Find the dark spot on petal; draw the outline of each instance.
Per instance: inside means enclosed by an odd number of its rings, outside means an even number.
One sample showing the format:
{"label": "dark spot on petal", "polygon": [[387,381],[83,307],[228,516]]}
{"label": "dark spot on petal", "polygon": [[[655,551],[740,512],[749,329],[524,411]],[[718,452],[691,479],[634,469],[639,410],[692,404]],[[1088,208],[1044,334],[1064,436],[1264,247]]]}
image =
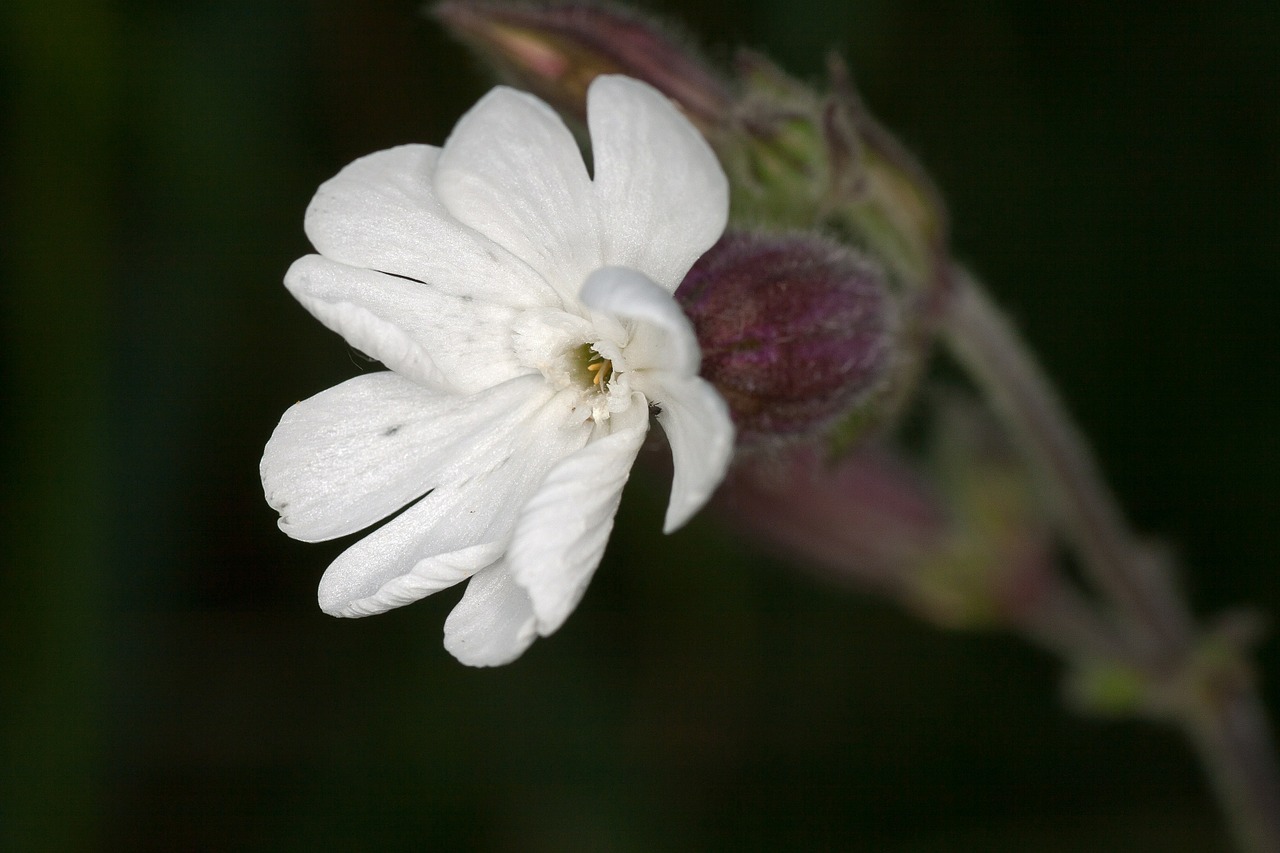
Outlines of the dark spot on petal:
{"label": "dark spot on petal", "polygon": [[403,425],[394,425],[385,429],[382,434],[385,437],[390,437],[396,435],[399,431]]}

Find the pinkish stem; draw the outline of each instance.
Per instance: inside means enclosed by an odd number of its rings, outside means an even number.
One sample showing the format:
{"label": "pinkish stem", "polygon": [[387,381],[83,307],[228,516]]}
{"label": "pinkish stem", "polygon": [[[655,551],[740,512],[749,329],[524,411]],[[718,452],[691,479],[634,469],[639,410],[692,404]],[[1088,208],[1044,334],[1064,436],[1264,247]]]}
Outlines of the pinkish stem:
{"label": "pinkish stem", "polygon": [[[1123,631],[1128,661],[1157,683],[1193,682],[1177,677],[1189,671],[1200,635],[1166,562],[1132,533],[1088,446],[1025,344],[976,280],[964,270],[956,269],[944,328],[952,352],[968,370],[1020,444],[1032,466],[1061,531],[1080,559],[1081,567]],[[1242,679],[1215,693],[1191,690],[1170,708],[1197,748],[1243,851],[1280,853],[1280,781],[1265,713],[1250,679]]]}

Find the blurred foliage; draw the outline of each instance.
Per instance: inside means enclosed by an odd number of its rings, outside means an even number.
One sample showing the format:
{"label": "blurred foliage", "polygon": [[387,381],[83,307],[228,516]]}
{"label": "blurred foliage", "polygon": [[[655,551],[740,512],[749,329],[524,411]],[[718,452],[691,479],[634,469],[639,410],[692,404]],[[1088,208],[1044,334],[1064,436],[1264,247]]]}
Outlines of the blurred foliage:
{"label": "blurred foliage", "polygon": [[[343,543],[311,547],[286,539],[262,499],[255,464],[285,406],[369,367],[291,301],[279,281],[289,262],[307,251],[301,214],[315,187],[355,156],[405,141],[439,142],[487,84],[473,62],[405,0],[227,0],[8,0],[0,45],[4,415],[0,846],[9,849],[401,849],[562,850],[841,849],[845,850],[1223,850],[1226,840],[1192,757],[1171,731],[1070,717],[1051,661],[1003,636],[947,635],[761,554],[705,517],[672,538],[657,536],[665,482],[652,476],[630,488],[607,560],[575,617],[516,664],[493,672],[463,669],[440,648],[440,629],[456,591],[373,620],[333,621],[314,608],[314,582]],[[738,42],[762,49],[799,74],[817,78],[825,49],[845,51],[868,102],[933,171],[953,206],[956,246],[1010,306],[1073,405],[1139,527],[1168,537],[1190,569],[1185,580],[1202,612],[1245,601],[1280,614],[1275,438],[1280,420],[1275,342],[1280,238],[1280,7],[1262,0],[1119,5],[1093,0],[789,0],[716,0],[690,7],[668,0],[652,8],[681,18],[721,62]],[[1270,641],[1261,663],[1272,705],[1280,704],[1280,654]]]}

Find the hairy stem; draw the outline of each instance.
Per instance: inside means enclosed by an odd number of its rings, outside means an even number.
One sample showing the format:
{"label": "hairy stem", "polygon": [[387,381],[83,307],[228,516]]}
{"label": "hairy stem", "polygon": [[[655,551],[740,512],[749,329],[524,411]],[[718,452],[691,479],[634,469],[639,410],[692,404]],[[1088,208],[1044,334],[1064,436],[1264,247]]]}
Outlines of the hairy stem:
{"label": "hairy stem", "polygon": [[[1198,633],[1165,559],[1131,532],[1087,445],[1026,346],[977,281],[964,270],[956,268],[945,330],[950,348],[986,394],[995,411],[1009,427],[1035,471],[1057,524],[1080,560],[1080,565],[1123,633],[1126,657],[1156,684],[1189,683]],[[1197,747],[1243,850],[1280,853],[1280,784],[1265,715],[1250,680],[1243,679],[1215,692],[1191,690],[1167,707]]]}

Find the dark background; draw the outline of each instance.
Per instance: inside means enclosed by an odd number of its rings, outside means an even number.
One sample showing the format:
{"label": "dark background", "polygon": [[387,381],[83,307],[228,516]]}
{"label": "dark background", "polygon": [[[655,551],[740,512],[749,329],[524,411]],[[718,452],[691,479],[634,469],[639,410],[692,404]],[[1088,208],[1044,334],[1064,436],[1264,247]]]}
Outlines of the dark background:
{"label": "dark background", "polygon": [[[440,648],[441,626],[456,590],[372,620],[334,621],[315,609],[314,584],[344,543],[305,545],[285,538],[261,495],[256,461],[286,406],[368,367],[289,298],[279,280],[290,261],[308,251],[301,214],[316,186],[356,156],[406,141],[438,142],[488,84],[477,64],[422,16],[414,1],[7,0],[0,58],[0,258],[4,299],[0,736],[0,845],[20,849],[393,849],[566,850],[838,849],[860,851],[1226,849],[1217,814],[1189,750],[1173,733],[1147,724],[1081,719],[1062,707],[1058,664],[1007,635],[944,634],[877,602],[760,556],[705,516],[669,539],[658,535],[666,482],[642,477],[629,491],[605,564],[579,609],[558,634],[501,670],[465,669]],[[1280,13],[1272,0],[1118,4],[1096,0],[721,0],[684,8],[672,0],[652,7],[679,17],[719,61],[739,42],[764,50],[801,76],[817,76],[826,48],[846,53],[869,103],[932,170],[954,210],[956,251],[987,278],[1055,374],[1139,528],[1166,537],[1189,565],[1185,581],[1202,615],[1245,602],[1279,614],[1275,331],[1280,280]],[[1280,648],[1273,638],[1259,651],[1268,699],[1280,706]]]}

